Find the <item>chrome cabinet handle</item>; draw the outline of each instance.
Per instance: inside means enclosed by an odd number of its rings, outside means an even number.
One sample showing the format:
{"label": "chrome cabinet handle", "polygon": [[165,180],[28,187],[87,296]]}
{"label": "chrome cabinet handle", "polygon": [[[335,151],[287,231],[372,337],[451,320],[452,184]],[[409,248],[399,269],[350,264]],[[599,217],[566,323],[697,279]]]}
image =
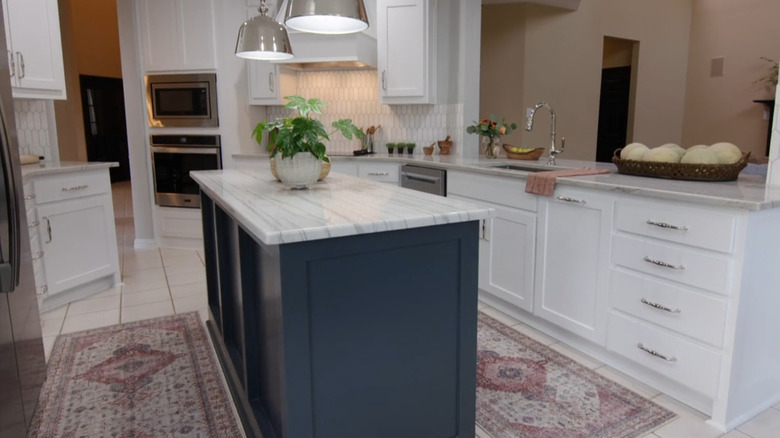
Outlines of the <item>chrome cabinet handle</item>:
{"label": "chrome cabinet handle", "polygon": [[36,195],[34,194],[28,194],[30,195],[25,195],[24,198],[25,201],[35,199],[36,197]]}
{"label": "chrome cabinet handle", "polygon": [[275,87],[274,74],[273,72],[268,73],[269,89],[271,92],[275,92]]}
{"label": "chrome cabinet handle", "polygon": [[82,190],[88,188],[88,185],[77,185],[79,186],[63,187],[62,190],[63,192]]}
{"label": "chrome cabinet handle", "polygon": [[43,257],[44,253],[43,251],[37,251],[33,257],[32,256],[32,261],[35,261]]}
{"label": "chrome cabinet handle", "polygon": [[557,199],[561,201],[573,203],[586,204],[586,200],[581,200],[565,196],[557,196]]}
{"label": "chrome cabinet handle", "polygon": [[45,285],[38,288],[36,288],[36,294],[39,295],[46,295],[48,292],[48,287],[49,286]]}
{"label": "chrome cabinet handle", "polygon": [[381,81],[382,85],[382,89],[386,91],[387,90],[386,77],[386,70],[383,70],[382,73]]}
{"label": "chrome cabinet handle", "polygon": [[15,71],[16,67],[13,54],[12,51],[8,50],[9,62],[10,77],[14,77],[16,73]]}
{"label": "chrome cabinet handle", "polygon": [[487,223],[487,219],[483,219],[482,222],[481,231],[482,237],[481,235],[482,240],[487,241],[489,241],[488,236]]}
{"label": "chrome cabinet handle", "polygon": [[391,174],[388,172],[369,172],[368,175],[371,176],[388,176]]}
{"label": "chrome cabinet handle", "polygon": [[641,298],[640,301],[641,303],[656,309],[662,310],[671,313],[681,313],[681,309],[673,309],[669,308],[657,303],[649,301],[644,298]]}
{"label": "chrome cabinet handle", "polygon": [[37,227],[40,223],[40,221],[36,220],[28,224],[28,228],[32,229],[33,228]]}
{"label": "chrome cabinet handle", "polygon": [[19,79],[21,79],[25,77],[25,67],[24,58],[22,53],[17,51],[16,53],[17,55],[18,62],[20,66],[21,70],[19,73]]}
{"label": "chrome cabinet handle", "polygon": [[42,218],[46,221],[47,227],[47,241],[46,239],[45,243],[48,243],[52,241],[52,233],[50,220],[46,217]]}
{"label": "chrome cabinet handle", "polygon": [[679,226],[653,220],[648,220],[645,222],[649,225],[655,226],[661,228],[673,230],[686,231],[688,230],[688,227],[683,225],[684,226]]}
{"label": "chrome cabinet handle", "polygon": [[675,265],[671,264],[661,261],[652,259],[646,256],[641,260],[661,267],[668,268],[678,270],[683,270],[686,268],[682,265]]}
{"label": "chrome cabinet handle", "polygon": [[641,343],[641,342],[637,344],[637,348],[653,356],[669,362],[676,362],[677,358],[673,356],[667,356],[660,353],[651,349],[646,347]]}

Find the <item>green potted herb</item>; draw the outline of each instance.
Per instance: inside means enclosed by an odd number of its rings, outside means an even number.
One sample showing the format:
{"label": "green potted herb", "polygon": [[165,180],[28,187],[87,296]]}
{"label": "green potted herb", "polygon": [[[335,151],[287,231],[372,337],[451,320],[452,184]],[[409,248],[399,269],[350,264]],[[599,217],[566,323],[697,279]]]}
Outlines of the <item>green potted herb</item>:
{"label": "green potted herb", "polygon": [[406,143],[405,145],[406,151],[408,155],[413,155],[413,151],[416,146],[416,143],[412,143]]}
{"label": "green potted herb", "polygon": [[309,117],[313,113],[321,115],[326,104],[321,100],[314,98],[308,100],[300,96],[287,96],[285,108],[296,110],[299,115],[295,117],[286,117],[270,122],[264,121],[257,124],[252,135],[260,145],[264,131],[269,134],[268,149],[280,180],[288,188],[307,188],[314,184],[319,176],[323,161],[329,162],[324,141],[330,140],[330,135],[339,132],[350,141],[354,137],[362,139],[365,134],[348,119],[341,119],[332,123],[333,132],[328,133],[320,120]]}
{"label": "green potted herb", "polygon": [[[393,154],[393,150],[396,149],[397,145],[396,143],[392,142],[387,142],[386,145],[388,152],[389,156]],[[400,149],[399,147],[399,151],[400,153]]]}

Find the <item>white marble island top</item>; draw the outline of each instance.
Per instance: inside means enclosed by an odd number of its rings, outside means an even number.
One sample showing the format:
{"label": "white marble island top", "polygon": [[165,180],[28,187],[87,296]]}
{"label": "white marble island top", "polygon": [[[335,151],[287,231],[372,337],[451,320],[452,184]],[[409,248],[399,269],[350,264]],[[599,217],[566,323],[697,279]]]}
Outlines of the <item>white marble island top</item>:
{"label": "white marble island top", "polygon": [[485,219],[491,216],[493,210],[468,203],[336,173],[332,173],[309,190],[287,190],[273,178],[269,169],[225,170],[192,172],[191,176],[208,196],[239,221],[246,230],[265,244],[272,245],[429,226]]}

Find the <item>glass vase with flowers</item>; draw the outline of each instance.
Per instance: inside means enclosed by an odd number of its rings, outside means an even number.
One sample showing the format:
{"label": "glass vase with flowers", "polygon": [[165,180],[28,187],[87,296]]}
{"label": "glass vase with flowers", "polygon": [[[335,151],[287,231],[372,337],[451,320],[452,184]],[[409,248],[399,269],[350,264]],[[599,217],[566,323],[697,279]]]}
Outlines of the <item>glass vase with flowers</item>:
{"label": "glass vase with flowers", "polygon": [[467,133],[481,135],[484,148],[484,155],[488,158],[497,158],[500,150],[502,135],[507,135],[517,128],[516,123],[509,123],[504,118],[500,118],[492,113],[489,117],[479,122],[475,122],[466,128]]}

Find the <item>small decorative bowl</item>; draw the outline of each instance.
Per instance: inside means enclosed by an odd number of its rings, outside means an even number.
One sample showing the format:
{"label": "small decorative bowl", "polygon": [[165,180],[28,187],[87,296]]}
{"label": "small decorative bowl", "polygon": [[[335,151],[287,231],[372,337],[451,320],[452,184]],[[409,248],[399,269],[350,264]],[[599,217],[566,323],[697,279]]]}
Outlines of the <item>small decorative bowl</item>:
{"label": "small decorative bowl", "polygon": [[503,144],[502,146],[508,158],[512,159],[525,160],[537,160],[541,157],[544,152],[544,148],[536,148],[528,152],[522,153],[512,152],[511,149],[513,146],[509,144]]}

